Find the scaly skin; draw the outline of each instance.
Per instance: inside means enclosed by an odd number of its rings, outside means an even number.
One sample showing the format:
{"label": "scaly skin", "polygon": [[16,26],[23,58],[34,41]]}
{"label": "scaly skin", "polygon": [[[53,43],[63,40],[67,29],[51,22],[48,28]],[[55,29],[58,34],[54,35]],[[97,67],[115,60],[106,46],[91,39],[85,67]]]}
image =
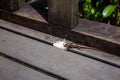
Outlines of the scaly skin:
{"label": "scaly skin", "polygon": [[67,49],[74,48],[81,49],[82,48],[87,49],[91,49],[98,50],[98,49],[91,47],[80,45],[75,43],[69,42],[71,43],[68,43],[64,45]]}

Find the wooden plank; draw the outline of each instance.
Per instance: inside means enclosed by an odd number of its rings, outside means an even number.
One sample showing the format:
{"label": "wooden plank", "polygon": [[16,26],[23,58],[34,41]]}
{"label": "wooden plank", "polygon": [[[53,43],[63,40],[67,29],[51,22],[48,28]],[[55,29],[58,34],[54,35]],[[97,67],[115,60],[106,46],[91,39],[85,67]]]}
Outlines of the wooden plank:
{"label": "wooden plank", "polygon": [[0,29],[0,51],[7,54],[8,55],[16,58],[33,65],[44,69],[53,73],[61,76],[71,80],[80,80],[78,79],[85,80],[91,80],[89,79],[98,80],[119,80],[120,76],[119,78],[120,72],[120,68],[118,68],[113,66],[107,65],[109,64],[102,63],[98,61],[93,60],[86,57],[81,56],[76,54],[71,53],[71,52],[60,50],[49,45],[47,45],[38,41],[33,40],[25,37],[23,36],[17,35],[13,33]]}
{"label": "wooden plank", "polygon": [[[19,16],[28,17],[28,18],[36,20],[47,23],[47,20],[42,16],[46,16],[44,15],[48,13],[43,13],[42,10],[39,10],[39,14],[35,9],[36,8],[34,8],[28,4],[25,4],[19,3],[19,8],[20,6],[19,10],[18,10],[12,13],[19,15]],[[41,14],[40,15],[40,13],[41,13]]]}
{"label": "wooden plank", "polygon": [[48,12],[48,19],[49,23],[51,23],[59,26],[63,26],[65,28],[71,28],[75,27],[78,23],[78,0],[58,0],[60,1],[56,0],[48,0],[48,9],[49,7]]}
{"label": "wooden plank", "polygon": [[19,8],[18,4],[18,0],[0,0],[0,8],[3,9],[10,11],[14,11],[18,9]]}
{"label": "wooden plank", "polygon": [[[23,15],[22,17],[22,15],[20,16],[17,14],[16,13],[14,14],[6,11],[0,10],[0,18],[6,20],[7,20],[13,23],[19,24],[32,29],[39,31],[55,36],[62,38],[66,38],[68,40],[75,42],[79,44],[82,44],[88,46],[94,47],[106,52],[120,56],[120,38],[119,36],[120,32],[120,28],[110,25],[100,23],[87,20],[81,19],[79,19],[79,25],[77,26],[73,29],[72,30],[64,29],[60,27],[52,25],[46,23],[40,22],[37,18],[36,21],[34,17],[34,19],[30,17],[31,15],[33,18],[33,15],[26,12],[23,12],[29,14],[29,16]],[[26,8],[30,8],[28,7],[23,7]],[[22,9],[25,10],[27,9]],[[27,4],[26,6],[28,6]],[[90,29],[90,33],[89,31]],[[5,15],[7,16],[4,16]],[[109,34],[111,35],[108,35]]]}
{"label": "wooden plank", "polygon": [[[16,15],[6,11],[0,10],[0,18],[6,20],[7,20],[14,23],[19,24],[32,29],[39,31],[55,36],[62,38],[66,38],[68,40],[72,41],[76,43],[81,44],[88,46],[94,47],[106,52],[120,56],[120,40],[119,36],[120,32],[119,33],[119,28],[111,25],[112,26],[109,26],[105,24],[101,24],[94,22],[94,24],[98,24],[95,26],[99,27],[103,26],[102,27],[99,32],[97,33],[101,34],[101,35],[95,35],[88,33],[88,31],[86,32],[79,30],[81,29],[76,29],[79,27],[87,23],[91,23],[91,21],[85,21],[85,23],[78,25],[75,29],[70,30],[61,28],[61,27],[56,26],[41,22],[37,20],[29,19],[31,18]],[[113,28],[117,32],[113,34],[117,34],[116,33],[119,35],[112,35],[107,37],[107,38],[103,36],[101,36],[103,34],[101,33],[98,33],[103,31],[102,30],[107,27],[109,29]],[[108,30],[107,34],[111,33]],[[97,28],[92,28],[95,29]]]}
{"label": "wooden plank", "polygon": [[[7,29],[17,33],[20,34],[22,34],[28,36],[37,40],[42,41],[44,42],[52,45],[53,43],[59,40],[63,40],[62,39],[51,35],[40,32],[32,29],[30,29],[20,25],[12,23],[2,20],[0,20],[0,24],[1,28]],[[100,51],[89,49],[82,49],[78,50],[74,49],[74,51],[72,48],[72,51],[76,52],[80,54],[88,56],[92,58],[93,58],[93,57],[102,61],[104,61],[108,63],[112,63],[112,64],[120,66],[120,57],[118,56],[113,55]]]}
{"label": "wooden plank", "polygon": [[58,80],[56,79],[55,79],[51,77],[36,71],[26,67],[17,63],[11,61],[0,56],[0,79],[3,80]]}

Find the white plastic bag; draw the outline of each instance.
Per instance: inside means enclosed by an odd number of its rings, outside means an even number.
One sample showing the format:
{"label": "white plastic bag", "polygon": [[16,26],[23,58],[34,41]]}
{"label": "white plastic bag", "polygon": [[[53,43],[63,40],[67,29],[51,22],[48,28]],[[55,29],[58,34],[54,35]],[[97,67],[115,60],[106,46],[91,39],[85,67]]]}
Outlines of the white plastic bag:
{"label": "white plastic bag", "polygon": [[66,39],[62,40],[64,41],[56,41],[54,44],[53,42],[53,46],[59,48],[60,49],[67,50],[67,47],[65,47],[65,44],[67,44]]}

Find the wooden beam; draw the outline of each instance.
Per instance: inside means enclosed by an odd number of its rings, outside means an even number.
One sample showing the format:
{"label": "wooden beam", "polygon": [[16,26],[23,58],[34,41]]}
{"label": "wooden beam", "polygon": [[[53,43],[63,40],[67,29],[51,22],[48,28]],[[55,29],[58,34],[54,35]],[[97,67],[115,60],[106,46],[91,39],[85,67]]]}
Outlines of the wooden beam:
{"label": "wooden beam", "polygon": [[[47,44],[51,45],[55,42],[59,40],[62,40],[62,38],[59,38],[45,33],[38,31],[36,31],[32,29],[27,28],[21,25],[16,24],[3,20],[0,19],[0,29],[2,29],[12,32],[22,35],[27,36],[25,37],[30,38],[44,43]],[[98,50],[88,49],[84,49],[84,48],[80,50],[73,49],[69,49],[69,51],[85,56],[86,56],[93,59],[104,62],[108,64],[111,64],[117,67],[119,66],[120,69],[120,57],[118,56],[112,55]],[[69,42],[68,40],[67,42]]]}
{"label": "wooden beam", "polygon": [[51,23],[59,26],[63,26],[65,28],[71,28],[75,27],[78,23],[78,13],[77,15],[78,11],[78,0],[48,0],[48,9],[49,7],[48,12],[48,19],[49,23]]}
{"label": "wooden beam", "polygon": [[[26,66],[24,66],[26,65],[21,63],[25,63],[23,62],[20,63],[20,64],[15,62],[19,62],[21,61],[17,61],[14,59],[5,55],[3,55],[1,56],[2,53],[0,51],[0,79],[3,80],[59,80],[57,79],[56,79],[48,75],[41,72],[39,72]],[[8,59],[6,59],[7,56]]]}
{"label": "wooden beam", "polygon": [[[98,61],[94,60],[90,58],[86,57],[76,54],[75,54],[71,52],[62,50],[55,48],[54,47],[39,41],[37,41],[31,38],[31,39],[27,37],[11,32],[1,29],[0,30],[0,51],[5,54],[21,61],[37,67],[39,72],[39,68],[44,70],[62,77],[59,79],[58,77],[58,80],[95,80],[120,80],[120,68],[115,67]],[[45,80],[43,79],[33,79],[34,77],[34,75],[32,79],[25,79],[26,80]],[[8,80],[18,80],[18,79],[10,79],[8,77]],[[17,73],[19,72],[18,70],[14,71]],[[2,64],[0,64],[0,66],[2,66],[4,67]],[[9,67],[10,66],[5,66],[5,67]],[[24,80],[23,79],[19,79],[20,80]],[[2,72],[1,69],[0,72]],[[6,70],[6,71],[10,72],[7,70]],[[28,74],[24,75],[27,76],[27,75]],[[45,79],[48,80],[50,79]],[[2,78],[1,80],[3,80]],[[10,65],[10,62],[9,63]]]}
{"label": "wooden beam", "polygon": [[[99,23],[97,22],[82,20],[79,19],[79,25],[73,29],[69,30],[70,29],[64,29],[57,26],[52,25],[45,23],[44,23],[37,19],[32,19],[28,16],[19,15],[14,13],[14,14],[10,12],[3,10],[0,9],[0,18],[11,22],[14,23],[19,24],[32,29],[49,34],[55,36],[62,38],[66,38],[68,40],[72,41],[76,43],[81,44],[88,46],[97,48],[103,51],[120,56],[120,35],[119,37],[120,31],[119,33],[120,28],[115,27],[115,26],[104,24]],[[24,7],[25,11],[27,7],[26,8]],[[32,14],[30,14],[32,17],[33,12]],[[26,14],[28,14],[27,12]]]}
{"label": "wooden beam", "polygon": [[3,9],[10,11],[14,11],[18,9],[19,8],[18,4],[18,0],[0,0],[0,8]]}

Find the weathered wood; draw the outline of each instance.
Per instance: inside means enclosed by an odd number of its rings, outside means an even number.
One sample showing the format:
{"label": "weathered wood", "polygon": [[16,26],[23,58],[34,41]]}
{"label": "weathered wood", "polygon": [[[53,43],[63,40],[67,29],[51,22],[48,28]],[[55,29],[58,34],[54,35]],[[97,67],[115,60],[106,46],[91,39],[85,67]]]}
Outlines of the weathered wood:
{"label": "weathered wood", "polygon": [[[39,21],[47,23],[46,19],[43,16],[45,16],[47,13],[42,13],[42,10],[39,9],[40,11],[39,11],[40,13],[37,12],[32,6],[30,6],[29,4],[22,4],[22,3],[19,3],[19,6],[20,7],[19,10],[16,11],[12,13],[19,15],[19,16],[23,16],[23,17],[29,17],[30,19],[38,20]],[[40,11],[41,11],[41,12]],[[41,14],[40,14],[41,13]]]}
{"label": "weathered wood", "polygon": [[[68,40],[75,42],[79,44],[87,45],[88,46],[95,47],[101,50],[108,52],[112,54],[119,55],[120,57],[120,45],[119,40],[120,42],[119,35],[118,36],[117,40],[116,38],[113,38],[117,35],[112,35],[114,37],[109,36],[107,38],[103,36],[99,35],[95,35],[94,33],[94,35],[91,33],[87,33],[79,30],[80,28],[81,27],[87,23],[91,23],[90,21],[84,22],[82,25],[82,23],[79,25],[74,29],[72,30],[64,29],[60,27],[52,25],[45,23],[39,21],[34,19],[35,20],[28,18],[30,17],[20,16],[7,11],[1,10],[0,11],[0,18],[14,23],[19,24],[32,29],[39,31],[55,36],[62,38],[66,38]],[[102,30],[103,29],[107,27],[109,26],[104,24],[101,26],[103,26]],[[93,27],[98,27],[102,25],[99,23],[97,23],[98,24]],[[113,28],[117,29],[116,27],[110,26]],[[116,33],[118,32],[119,33],[119,29]],[[114,40],[109,39],[111,38]],[[97,22],[93,23],[95,24]],[[76,28],[78,28],[79,26],[79,29]],[[95,29],[97,28],[92,28]],[[84,28],[86,28],[85,26]],[[100,32],[99,34],[101,34]]]}
{"label": "weathered wood", "polygon": [[[120,32],[120,28],[118,28],[114,26],[110,25],[112,26],[105,24],[101,24],[97,22],[88,21],[84,20],[80,20],[79,18],[79,25],[74,28],[75,29],[70,30],[61,28],[62,27],[54,26],[46,23],[42,23],[44,22],[41,17],[42,22],[39,21],[41,20],[36,19],[36,20],[30,17],[29,17],[30,15],[33,16],[33,15],[26,12],[26,14],[28,14],[29,16],[21,15],[19,17],[19,14],[14,13],[14,14],[7,11],[0,10],[0,18],[6,20],[7,20],[14,23],[22,25],[29,28],[34,29],[38,31],[40,31],[48,34],[62,38],[66,38],[68,40],[75,42],[79,44],[87,45],[88,46],[95,47],[101,50],[108,52],[112,54],[115,54],[120,56],[120,38],[119,36]],[[111,33],[111,29],[112,31],[114,28],[114,32]],[[104,31],[105,29],[106,31],[106,32]],[[110,34],[112,35],[107,35]],[[25,6],[24,8],[26,8]],[[115,31],[116,29],[116,33]],[[25,15],[25,12],[24,13]]]}
{"label": "weathered wood", "polygon": [[[9,22],[4,20],[0,20],[0,28],[13,32],[20,34],[22,34],[28,37],[30,37],[34,39],[39,41],[43,41],[43,42],[51,45],[55,42],[59,40],[63,40],[61,38],[57,37],[44,33],[31,29],[25,27],[20,25]],[[104,52],[91,49],[82,49],[78,50],[74,49],[74,53],[75,51],[76,53],[82,55],[90,57],[88,58],[93,58],[97,60],[100,59],[98,60],[103,61],[109,63],[114,64],[114,66],[120,66],[120,57],[118,56],[117,56],[110,54]],[[67,42],[69,42],[68,40]]]}
{"label": "weathered wood", "polygon": [[18,0],[0,0],[0,8],[3,9],[10,11],[14,11],[18,9],[19,8],[18,5]]}
{"label": "weathered wood", "polygon": [[20,60],[25,62],[43,69],[48,71],[66,78],[70,80],[106,80],[119,80],[120,78],[120,68],[115,67],[98,61],[96,61],[92,59],[75,54],[71,53],[72,52],[65,51],[55,48],[54,47],[40,42],[23,36],[15,34],[16,33],[9,32],[5,30],[1,29],[0,30],[0,51],[1,51],[6,54],[10,56],[14,57]]}
{"label": "weathered wood", "polygon": [[48,0],[48,19],[49,23],[51,23],[59,26],[63,26],[65,28],[71,28],[75,27],[78,23],[78,0]]}
{"label": "weathered wood", "polygon": [[26,67],[15,62],[13,62],[0,56],[0,80],[58,80],[56,79],[46,75],[39,72]]}

